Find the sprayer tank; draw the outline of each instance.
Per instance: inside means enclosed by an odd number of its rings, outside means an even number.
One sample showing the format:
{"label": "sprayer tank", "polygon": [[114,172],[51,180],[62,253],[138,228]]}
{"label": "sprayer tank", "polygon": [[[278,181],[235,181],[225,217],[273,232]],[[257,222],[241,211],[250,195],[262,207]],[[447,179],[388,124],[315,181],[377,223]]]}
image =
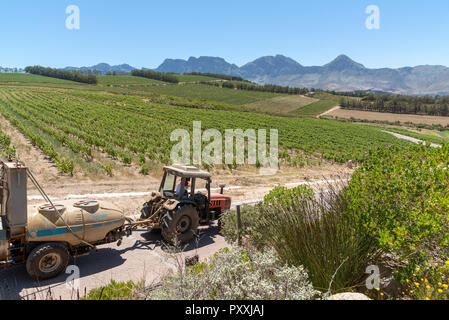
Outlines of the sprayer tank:
{"label": "sprayer tank", "polygon": [[[73,246],[77,246],[82,244],[80,239],[90,243],[94,243],[103,240],[109,232],[115,230],[124,226],[125,222],[124,214],[112,204],[90,200],[82,201],[62,201],[55,205],[59,215],[50,204],[30,206],[28,208],[29,213],[28,218],[27,237],[27,241],[32,242],[66,242]],[[73,233],[77,234],[74,237]],[[66,226],[69,225],[70,229]]]}

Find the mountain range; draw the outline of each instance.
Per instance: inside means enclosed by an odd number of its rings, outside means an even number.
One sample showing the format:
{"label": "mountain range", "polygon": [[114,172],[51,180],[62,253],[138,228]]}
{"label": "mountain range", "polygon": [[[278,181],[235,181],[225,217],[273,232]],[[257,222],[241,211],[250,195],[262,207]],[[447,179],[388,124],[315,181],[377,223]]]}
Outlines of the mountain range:
{"label": "mountain range", "polygon": [[115,65],[112,66],[106,63],[100,63],[98,64],[93,66],[87,67],[67,67],[62,70],[77,71],[82,71],[95,70],[100,71],[101,74],[105,74],[109,72],[123,72],[128,73],[137,68],[135,68],[127,64]]}
{"label": "mountain range", "polygon": [[[192,57],[187,60],[177,59],[167,59],[155,70],[161,72],[172,72],[177,73],[198,72],[217,73],[243,77],[248,80],[261,84],[274,84],[286,86],[316,88],[339,91],[370,90],[412,95],[449,95],[449,67],[437,65],[425,65],[413,67],[369,69],[345,55],[341,55],[329,63],[322,66],[304,66],[292,59],[281,55],[261,57],[240,67],[226,61],[222,58],[202,56],[198,58]],[[111,67],[107,64],[101,64],[91,67],[73,68],[69,70],[85,70],[94,68],[105,73],[115,71],[129,72],[134,68],[126,64]]]}

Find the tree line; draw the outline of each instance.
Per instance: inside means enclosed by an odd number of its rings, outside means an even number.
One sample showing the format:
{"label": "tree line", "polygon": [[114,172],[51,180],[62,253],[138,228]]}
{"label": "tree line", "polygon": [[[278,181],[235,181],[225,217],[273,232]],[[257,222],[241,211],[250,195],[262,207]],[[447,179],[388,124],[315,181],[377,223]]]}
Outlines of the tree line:
{"label": "tree line", "polygon": [[61,79],[90,84],[97,84],[97,77],[93,74],[85,74],[79,71],[71,71],[44,67],[40,66],[29,66],[25,68],[25,72],[32,74],[40,75],[55,78]]}
{"label": "tree line", "polygon": [[264,85],[260,85],[249,82],[200,82],[200,84],[205,84],[224,88],[242,90],[251,91],[266,92],[288,94],[306,94],[310,91],[306,88],[301,88],[287,87],[276,85],[268,84]]}
{"label": "tree line", "polygon": [[249,81],[244,79],[240,77],[227,75],[225,74],[208,73],[196,72],[191,72],[189,73],[184,73],[184,75],[193,75],[202,76],[211,77],[224,80],[232,81],[236,81],[249,82]]}
{"label": "tree line", "polygon": [[416,114],[438,116],[449,116],[449,96],[428,96],[418,97],[414,96],[394,95],[383,94],[379,95],[370,94],[360,99],[352,99],[342,98],[340,102],[341,107],[345,109],[353,109],[367,111],[384,112],[400,114]]}
{"label": "tree line", "polygon": [[145,78],[162,81],[165,82],[174,83],[178,83],[179,81],[178,77],[174,76],[176,75],[166,73],[158,72],[151,70],[138,70],[136,69],[131,72],[132,77],[133,76],[143,77]]}

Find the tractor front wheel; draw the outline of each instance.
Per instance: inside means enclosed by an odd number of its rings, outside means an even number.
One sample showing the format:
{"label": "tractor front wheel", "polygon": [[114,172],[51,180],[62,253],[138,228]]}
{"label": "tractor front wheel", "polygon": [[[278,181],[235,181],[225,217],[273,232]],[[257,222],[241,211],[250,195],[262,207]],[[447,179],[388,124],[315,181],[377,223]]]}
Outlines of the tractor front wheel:
{"label": "tractor front wheel", "polygon": [[183,206],[179,206],[175,209],[166,213],[162,218],[161,225],[161,233],[163,238],[167,241],[173,244],[183,243],[187,243],[191,241],[196,234],[199,224],[199,216],[198,212],[196,208],[190,205],[185,205]]}
{"label": "tractor front wheel", "polygon": [[39,246],[32,250],[27,259],[26,264],[26,268],[29,275],[37,280],[46,280],[55,277],[65,270],[69,261],[69,255],[66,245],[59,243],[47,243]]}

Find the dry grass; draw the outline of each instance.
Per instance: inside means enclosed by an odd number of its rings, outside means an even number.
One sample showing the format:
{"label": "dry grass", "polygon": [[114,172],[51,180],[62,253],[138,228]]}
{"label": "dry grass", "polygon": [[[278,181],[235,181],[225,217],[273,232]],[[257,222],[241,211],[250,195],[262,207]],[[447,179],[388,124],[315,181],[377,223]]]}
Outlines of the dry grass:
{"label": "dry grass", "polygon": [[440,125],[446,126],[449,125],[449,117],[435,116],[414,115],[408,114],[399,114],[385,113],[353,110],[337,109],[328,114],[330,116],[348,119],[351,118],[374,121],[373,120],[394,122],[399,120],[402,124],[408,122],[417,124]]}
{"label": "dry grass", "polygon": [[287,113],[294,110],[312,103],[319,100],[299,95],[290,95],[286,96],[281,96],[269,99],[262,100],[246,105],[255,108],[259,111],[277,113]]}

